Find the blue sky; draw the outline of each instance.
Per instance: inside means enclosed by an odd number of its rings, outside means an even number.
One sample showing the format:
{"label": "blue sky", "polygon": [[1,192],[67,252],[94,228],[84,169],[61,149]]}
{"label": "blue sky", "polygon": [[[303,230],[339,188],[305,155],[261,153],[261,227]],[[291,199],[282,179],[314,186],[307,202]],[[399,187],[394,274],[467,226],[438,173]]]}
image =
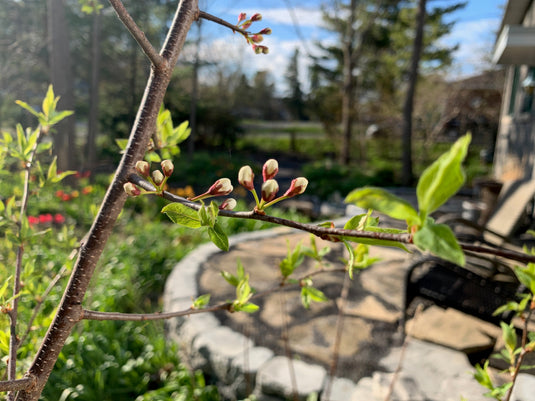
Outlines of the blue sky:
{"label": "blue sky", "polygon": [[[203,57],[217,61],[223,61],[231,68],[241,68],[248,73],[263,69],[269,71],[275,80],[279,91],[284,92],[284,75],[289,59],[296,47],[300,47],[303,86],[306,87],[306,73],[309,62],[305,54],[316,52],[314,42],[333,40],[331,35],[321,28],[322,22],[320,8],[321,4],[332,4],[332,1],[322,0],[199,0],[201,9],[231,22],[236,22],[239,12],[246,12],[249,16],[258,11],[263,15],[263,20],[254,24],[249,30],[259,30],[265,27],[272,27],[273,35],[265,37],[264,44],[270,48],[269,55],[255,55],[246,45],[242,37],[210,22],[203,22],[202,32],[203,40]],[[447,45],[459,44],[459,49],[455,54],[455,63],[448,75],[452,78],[472,75],[488,67],[490,57],[506,0],[469,0],[465,8],[450,16],[456,23],[452,33],[443,39]],[[428,0],[428,8],[452,3],[454,0]]]}

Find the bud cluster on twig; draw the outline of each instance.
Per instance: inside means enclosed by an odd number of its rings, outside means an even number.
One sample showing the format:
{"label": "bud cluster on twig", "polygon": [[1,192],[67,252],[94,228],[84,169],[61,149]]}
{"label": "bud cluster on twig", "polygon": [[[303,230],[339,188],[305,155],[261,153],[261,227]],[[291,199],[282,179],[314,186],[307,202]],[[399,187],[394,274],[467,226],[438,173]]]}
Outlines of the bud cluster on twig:
{"label": "bud cluster on twig", "polygon": [[263,35],[270,35],[273,31],[269,28],[265,28],[258,32],[254,33],[250,33],[246,31],[252,24],[253,22],[262,21],[262,15],[258,13],[253,14],[251,18],[247,20],[246,13],[243,12],[238,15],[238,22],[235,26],[241,30],[237,32],[242,34],[246,40],[248,44],[252,46],[253,51],[257,54],[269,54],[269,47],[262,45],[258,45],[264,40]]}

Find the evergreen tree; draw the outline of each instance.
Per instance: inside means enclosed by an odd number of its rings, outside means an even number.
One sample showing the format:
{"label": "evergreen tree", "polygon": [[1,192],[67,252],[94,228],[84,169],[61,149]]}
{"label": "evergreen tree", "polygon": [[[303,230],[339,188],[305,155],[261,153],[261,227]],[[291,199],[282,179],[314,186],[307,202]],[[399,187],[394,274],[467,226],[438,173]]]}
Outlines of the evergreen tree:
{"label": "evergreen tree", "polygon": [[299,49],[296,48],[289,62],[286,73],[285,78],[288,88],[288,95],[286,98],[286,104],[291,114],[294,119],[303,120],[306,118],[305,109],[305,103],[304,96],[299,79]]}

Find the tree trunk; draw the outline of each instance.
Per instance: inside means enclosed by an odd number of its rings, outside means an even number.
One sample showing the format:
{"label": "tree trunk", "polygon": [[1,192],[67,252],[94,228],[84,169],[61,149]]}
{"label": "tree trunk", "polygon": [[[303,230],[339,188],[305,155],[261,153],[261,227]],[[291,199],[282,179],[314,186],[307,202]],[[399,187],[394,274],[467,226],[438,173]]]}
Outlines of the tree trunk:
{"label": "tree trunk", "polygon": [[201,35],[202,20],[197,20],[197,32],[198,34],[195,43],[195,57],[193,65],[192,78],[192,87],[190,107],[189,125],[191,130],[187,145],[188,153],[191,157],[193,155],[195,148],[195,139],[197,132],[197,114],[198,92],[198,77],[200,65],[200,48],[202,36]]}
{"label": "tree trunk", "polygon": [[95,12],[93,15],[92,34],[91,45],[91,66],[90,101],[88,123],[88,130],[86,146],[86,168],[91,171],[95,168],[96,162],[96,139],[98,134],[99,124],[99,112],[98,108],[99,102],[100,60],[100,22],[101,16],[99,12]]}
{"label": "tree trunk", "polygon": [[[75,103],[73,85],[73,78],[71,68],[69,31],[65,15],[65,5],[64,0],[47,0],[48,45],[49,51],[49,58],[50,78],[56,94],[62,98],[58,103],[58,109],[65,110],[74,110]],[[55,153],[58,155],[58,169],[63,171],[71,169],[76,169],[76,156],[74,151],[75,141],[75,116],[69,116],[55,126],[56,132],[54,136]]]}
{"label": "tree trunk", "polygon": [[340,163],[344,165],[349,164],[351,154],[350,153],[351,145],[352,129],[354,118],[354,103],[355,79],[353,75],[353,71],[355,66],[354,52],[355,40],[355,35],[354,24],[356,16],[356,12],[357,0],[351,0],[350,9],[350,14],[347,23],[346,39],[343,45],[343,56],[344,60],[343,71],[342,110],[342,140],[340,154]]}
{"label": "tree trunk", "polygon": [[414,103],[414,97],[418,76],[419,63],[422,51],[423,43],[423,30],[425,22],[426,6],[426,0],[419,0],[418,7],[417,22],[409,73],[409,79],[407,91],[403,108],[402,154],[402,184],[408,186],[413,184],[412,155],[412,118]]}

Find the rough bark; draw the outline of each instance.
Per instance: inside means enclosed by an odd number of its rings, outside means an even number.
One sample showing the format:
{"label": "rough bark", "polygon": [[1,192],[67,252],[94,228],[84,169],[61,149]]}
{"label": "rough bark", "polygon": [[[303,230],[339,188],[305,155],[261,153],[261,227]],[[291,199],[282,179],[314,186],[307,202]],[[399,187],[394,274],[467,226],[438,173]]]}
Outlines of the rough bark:
{"label": "rough bark", "polygon": [[82,302],[97,262],[109,237],[115,222],[124,204],[126,196],[123,187],[136,161],[143,158],[167,87],[171,78],[173,68],[185,41],[187,33],[198,14],[198,0],[181,0],[161,54],[165,61],[158,68],[153,68],[131,133],[128,145],[96,218],[87,236],[87,240],[81,245],[80,252],[57,313],[26,376],[33,378],[35,385],[19,393],[17,400],[22,401],[38,400],[62,348],[75,325],[82,317]]}

